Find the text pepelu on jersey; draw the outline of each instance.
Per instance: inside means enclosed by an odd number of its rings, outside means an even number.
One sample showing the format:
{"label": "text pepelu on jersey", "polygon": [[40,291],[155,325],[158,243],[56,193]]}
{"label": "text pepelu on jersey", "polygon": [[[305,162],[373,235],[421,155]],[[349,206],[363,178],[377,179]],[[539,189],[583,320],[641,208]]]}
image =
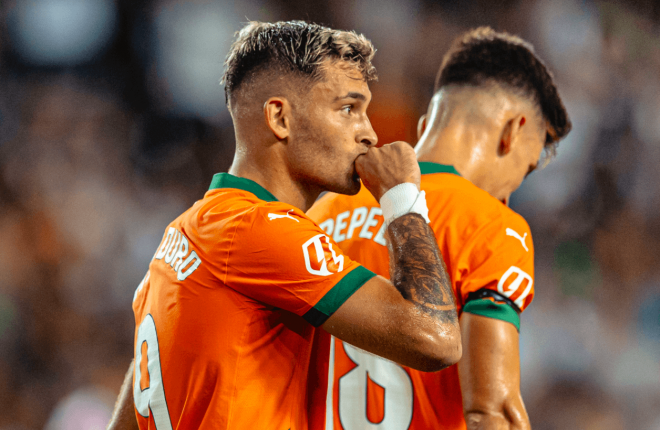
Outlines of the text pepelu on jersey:
{"label": "text pepelu on jersey", "polygon": [[[339,243],[347,239],[351,239],[355,233],[355,231],[359,229],[358,237],[371,240],[383,246],[387,246],[384,236],[385,231],[382,214],[382,209],[379,207],[358,207],[358,208],[340,213],[337,217],[328,219],[318,225],[329,235],[331,235],[335,242]],[[373,227],[377,227],[380,224],[378,231],[374,234]]]}

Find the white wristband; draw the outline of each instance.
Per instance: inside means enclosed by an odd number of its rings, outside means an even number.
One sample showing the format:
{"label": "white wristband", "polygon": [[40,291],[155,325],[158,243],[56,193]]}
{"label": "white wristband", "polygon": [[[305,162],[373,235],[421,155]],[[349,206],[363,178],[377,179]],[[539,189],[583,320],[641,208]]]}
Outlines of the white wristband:
{"label": "white wristband", "polygon": [[427,223],[431,221],[428,217],[428,210],[425,198],[425,192],[418,190],[416,185],[412,183],[402,183],[387,191],[380,199],[380,204],[383,214],[385,225],[386,226],[395,219],[408,213],[418,213],[425,219]]}

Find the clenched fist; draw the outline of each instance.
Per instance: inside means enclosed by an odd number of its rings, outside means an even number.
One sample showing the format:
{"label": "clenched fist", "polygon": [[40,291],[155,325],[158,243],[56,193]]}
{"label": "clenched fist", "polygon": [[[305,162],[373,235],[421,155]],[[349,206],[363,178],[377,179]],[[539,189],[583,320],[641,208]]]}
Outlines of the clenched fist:
{"label": "clenched fist", "polygon": [[421,175],[415,152],[411,145],[405,142],[399,141],[376,148],[369,149],[367,153],[358,157],[355,162],[356,170],[363,183],[376,199],[380,201],[381,197],[390,189],[397,185],[407,182],[414,183],[419,190]]}

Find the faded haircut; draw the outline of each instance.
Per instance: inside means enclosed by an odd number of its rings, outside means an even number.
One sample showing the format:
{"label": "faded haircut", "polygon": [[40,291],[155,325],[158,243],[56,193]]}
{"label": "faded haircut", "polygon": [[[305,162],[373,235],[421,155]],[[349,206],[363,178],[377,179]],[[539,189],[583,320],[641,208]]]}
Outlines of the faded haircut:
{"label": "faded haircut", "polygon": [[252,21],[236,33],[236,37],[225,60],[225,71],[221,83],[225,83],[225,98],[228,105],[231,98],[242,86],[248,84],[258,74],[265,71],[276,74],[292,74],[309,83],[317,82],[323,79],[323,66],[326,61],[343,61],[360,72],[366,81],[377,80],[376,70],[371,62],[375,53],[372,43],[361,34],[350,31],[341,31],[302,21],[267,23]]}
{"label": "faded haircut", "polygon": [[444,58],[436,79],[434,93],[449,85],[484,86],[495,82],[535,102],[548,126],[545,145],[547,153],[554,154],[557,143],[570,132],[572,125],[554,82],[552,75],[540,58],[535,54],[533,46],[519,37],[505,33],[497,32],[488,27],[480,27],[465,33],[454,41]]}

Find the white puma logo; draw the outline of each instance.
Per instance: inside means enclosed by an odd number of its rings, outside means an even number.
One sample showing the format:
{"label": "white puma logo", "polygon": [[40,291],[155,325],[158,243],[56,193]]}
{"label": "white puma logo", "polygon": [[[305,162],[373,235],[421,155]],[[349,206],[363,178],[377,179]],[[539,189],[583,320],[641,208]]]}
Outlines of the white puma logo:
{"label": "white puma logo", "polygon": [[299,220],[288,214],[294,210],[292,209],[285,214],[283,215],[278,214],[268,213],[268,216],[269,220],[272,220],[280,218],[289,218],[297,222],[299,222]]}
{"label": "white puma logo", "polygon": [[521,237],[517,232],[510,228],[506,228],[506,235],[511,236],[519,240],[521,243],[524,249],[528,252],[529,250],[527,246],[526,245],[525,240],[527,236],[527,232]]}

